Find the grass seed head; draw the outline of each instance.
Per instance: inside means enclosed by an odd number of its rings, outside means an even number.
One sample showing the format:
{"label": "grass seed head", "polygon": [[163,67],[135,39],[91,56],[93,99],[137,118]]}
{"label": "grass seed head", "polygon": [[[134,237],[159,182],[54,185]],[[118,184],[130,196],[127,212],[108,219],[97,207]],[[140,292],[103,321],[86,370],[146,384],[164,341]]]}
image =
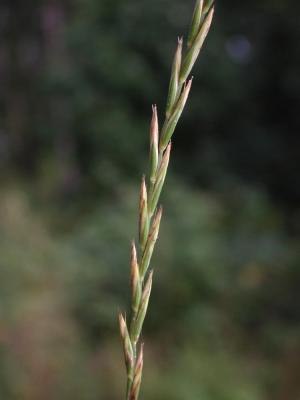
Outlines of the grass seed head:
{"label": "grass seed head", "polygon": [[152,287],[153,271],[147,275],[155,246],[159,233],[162,211],[162,207],[157,207],[165,180],[169,164],[171,148],[171,139],[185,106],[191,89],[192,79],[186,81],[199,54],[211,24],[214,10],[212,0],[196,0],[189,36],[187,53],[182,63],[182,54],[183,40],[179,39],[173,62],[167,104],[165,121],[162,128],[161,134],[159,134],[159,125],[156,105],[152,107],[152,116],[150,128],[150,174],[149,191],[147,187],[145,177],[143,177],[140,191],[139,214],[139,232],[140,256],[139,261],[134,241],[131,248],[131,277],[132,299],[132,311],[129,331],[122,313],[119,317],[120,330],[123,343],[127,373],[127,383],[126,400],[138,400],[143,368],[143,344],[140,348],[139,354],[137,356],[137,348],[147,310]]}

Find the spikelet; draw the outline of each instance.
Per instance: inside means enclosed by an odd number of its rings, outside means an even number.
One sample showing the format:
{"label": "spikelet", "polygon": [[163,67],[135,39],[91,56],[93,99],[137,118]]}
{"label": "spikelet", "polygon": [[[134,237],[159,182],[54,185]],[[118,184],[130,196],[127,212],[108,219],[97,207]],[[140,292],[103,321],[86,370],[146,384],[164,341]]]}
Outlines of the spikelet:
{"label": "spikelet", "polygon": [[158,164],[158,152],[159,130],[158,123],[157,108],[155,104],[153,107],[152,105],[152,118],[150,128],[150,182],[155,183],[156,172]]}
{"label": "spikelet", "polygon": [[180,74],[180,81],[181,83],[185,82],[189,75],[198,57],[211,25],[214,13],[214,8],[211,9],[205,18],[203,24],[202,24],[198,33],[193,43],[188,51],[184,60],[182,66]]}
{"label": "spikelet", "polygon": [[202,0],[197,0],[195,6],[192,21],[190,30],[187,43],[187,47],[190,48],[193,43],[198,32],[200,27],[203,10],[203,5],[204,1]]}
{"label": "spikelet", "polygon": [[142,296],[137,315],[132,325],[131,334],[131,341],[135,344],[136,344],[140,336],[142,329],[143,324],[147,310],[150,296],[152,287],[153,271],[151,271],[146,282],[145,286],[143,290]]}
{"label": "spikelet", "polygon": [[151,194],[149,208],[149,213],[151,217],[153,215],[158,203],[162,189],[165,179],[167,172],[168,167],[170,158],[171,146],[171,142],[170,142],[167,147],[167,148],[162,157],[159,169],[157,173],[157,178]]}
{"label": "spikelet", "polygon": [[162,129],[160,144],[160,150],[163,151],[165,150],[174,132],[180,117],[182,113],[186,103],[191,87],[192,83],[192,79],[190,79],[186,85],[185,85],[183,90],[175,107],[170,117],[165,123]]}
{"label": "spikelet", "polygon": [[138,358],[136,364],[135,368],[133,381],[131,389],[130,398],[130,400],[137,400],[139,395],[140,388],[142,376],[143,364],[143,350],[144,344],[142,344],[140,350]]}
{"label": "spikelet", "polygon": [[120,332],[123,343],[123,347],[125,359],[126,366],[127,368],[127,372],[131,370],[134,364],[134,353],[131,342],[126,322],[122,314],[119,314],[119,322]]}
{"label": "spikelet", "polygon": [[149,267],[150,262],[153,252],[158,236],[162,214],[162,207],[160,207],[154,217],[151,229],[149,234],[148,237],[146,246],[142,256],[140,270],[140,274],[142,281]]}
{"label": "spikelet", "polygon": [[146,243],[147,237],[148,237],[149,227],[148,205],[147,193],[147,189],[145,181],[145,177],[143,176],[141,185],[140,194],[139,215],[139,239],[141,248],[143,249]]}
{"label": "spikelet", "polygon": [[137,256],[136,249],[134,241],[132,242],[131,253],[131,279],[132,301],[132,309],[134,316],[137,312],[139,307],[142,291],[141,282],[138,263],[137,260]]}
{"label": "spikelet", "polygon": [[175,55],[172,69],[170,82],[169,86],[169,90],[166,111],[166,118],[168,119],[170,116],[173,107],[177,98],[178,92],[179,82],[180,68],[181,70],[182,52],[183,40],[182,38],[178,38],[178,42],[177,49]]}

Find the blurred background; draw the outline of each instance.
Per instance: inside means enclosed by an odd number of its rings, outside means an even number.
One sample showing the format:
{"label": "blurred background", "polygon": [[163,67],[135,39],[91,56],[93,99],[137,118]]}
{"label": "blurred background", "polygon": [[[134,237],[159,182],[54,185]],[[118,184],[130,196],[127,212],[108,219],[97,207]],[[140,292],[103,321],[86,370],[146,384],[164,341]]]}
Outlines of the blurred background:
{"label": "blurred background", "polygon": [[[118,311],[126,309],[129,299],[129,242],[136,234],[138,191],[141,174],[147,169],[149,124],[152,104],[157,102],[162,119],[166,98],[170,69],[178,35],[186,34],[194,0],[55,0],[23,1],[1,0],[0,7],[0,330],[0,398],[8,400],[116,400],[124,397],[125,374],[117,321]],[[214,24],[194,73],[195,79],[189,102],[176,132],[168,180],[161,202],[165,205],[160,238],[153,262],[155,267],[154,288],[144,334],[146,349],[142,399],[154,400],[300,400],[300,188],[299,181],[300,117],[300,50],[299,0],[226,0],[217,2]]]}

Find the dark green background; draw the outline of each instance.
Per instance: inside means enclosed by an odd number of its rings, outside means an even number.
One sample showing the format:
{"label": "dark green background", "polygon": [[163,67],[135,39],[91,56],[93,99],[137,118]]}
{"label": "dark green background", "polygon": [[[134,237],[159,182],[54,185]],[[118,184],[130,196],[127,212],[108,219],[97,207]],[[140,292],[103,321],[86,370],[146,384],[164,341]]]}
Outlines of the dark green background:
{"label": "dark green background", "polygon": [[[131,0],[21,1],[1,0],[0,8],[0,397],[6,400],[115,400],[124,398],[125,375],[117,323],[117,312],[126,308],[129,298],[129,242],[136,234],[138,187],[141,175],[147,168],[149,123],[152,103],[156,103],[162,120],[172,59],[178,35],[185,35],[193,7],[193,0]],[[163,196],[164,214],[159,241],[153,262],[155,269],[153,293],[144,333],[146,348],[142,400],[297,400],[300,396],[300,242],[300,134],[300,47],[299,2],[290,0],[217,1],[213,27],[195,69],[192,93],[175,135],[168,179]]]}

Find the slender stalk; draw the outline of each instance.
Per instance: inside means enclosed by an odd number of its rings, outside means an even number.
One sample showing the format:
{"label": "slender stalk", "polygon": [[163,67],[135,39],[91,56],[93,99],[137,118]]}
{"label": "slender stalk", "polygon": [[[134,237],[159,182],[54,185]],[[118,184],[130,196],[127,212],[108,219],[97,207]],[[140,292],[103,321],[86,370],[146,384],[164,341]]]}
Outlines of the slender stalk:
{"label": "slender stalk", "polygon": [[158,205],[168,168],[171,150],[171,139],[184,109],[192,86],[192,78],[187,79],[197,59],[211,25],[214,9],[212,0],[197,0],[194,11],[187,44],[185,56],[183,58],[183,39],[179,39],[173,62],[164,122],[160,134],[156,106],[152,106],[152,118],[150,128],[150,154],[149,181],[143,176],[141,186],[139,208],[139,252],[137,252],[135,241],[132,242],[131,251],[131,290],[132,294],[130,322],[128,326],[123,314],[119,314],[120,331],[123,344],[127,374],[127,383],[126,400],[138,400],[142,376],[143,362],[143,344],[139,344],[143,325],[147,310],[152,286],[153,272],[150,268],[151,260],[159,232],[160,223],[162,215],[162,207]]}

